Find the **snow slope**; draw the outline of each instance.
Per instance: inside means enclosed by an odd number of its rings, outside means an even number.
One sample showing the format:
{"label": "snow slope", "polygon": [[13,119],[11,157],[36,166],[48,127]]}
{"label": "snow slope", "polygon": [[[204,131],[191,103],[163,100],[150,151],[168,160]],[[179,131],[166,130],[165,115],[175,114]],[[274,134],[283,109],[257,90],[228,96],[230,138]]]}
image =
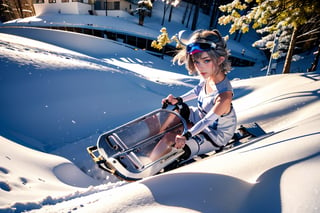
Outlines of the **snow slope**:
{"label": "snow slope", "polygon": [[[115,182],[110,176],[108,180],[98,180],[85,175],[78,167],[90,174],[90,170],[94,170],[92,163],[84,150],[86,146],[94,144],[98,133],[158,107],[160,98],[170,92],[178,94],[190,88],[189,83],[196,83],[194,78],[157,69],[147,66],[149,72],[132,71],[131,66],[143,66],[145,61],[157,61],[151,56],[130,53],[130,49],[124,56],[137,59],[124,61],[117,58],[117,68],[105,56],[101,58],[92,56],[89,51],[85,53],[46,43],[2,33],[1,38],[1,106],[1,134],[16,140],[11,141],[1,136],[1,206],[6,212],[29,210],[48,212],[89,211],[93,209],[97,212],[133,211],[184,211],[209,212],[213,209],[225,212],[290,212],[294,211],[315,212],[319,209],[319,136],[319,73],[279,75],[242,80],[232,82],[235,89],[235,98],[234,105],[241,123],[256,121],[268,131],[275,131],[276,134],[255,144],[248,144],[241,148],[223,155],[216,156],[171,172],[134,183]],[[52,32],[54,38],[59,34],[69,34],[64,32]],[[96,178],[105,175],[91,172]],[[159,76],[154,80],[153,68]],[[57,156],[60,152],[70,160]],[[57,153],[52,155],[34,150]],[[164,83],[166,78],[170,84]]]}
{"label": "snow slope", "polygon": [[[84,148],[94,145],[99,134],[159,107],[160,100],[169,93],[180,95],[198,82],[196,78],[181,74],[183,68],[172,65],[169,59],[163,60],[114,42],[73,33],[42,29],[0,28],[0,119],[1,142],[0,159],[0,212],[165,212],[319,212],[320,206],[320,161],[319,102],[320,72],[313,73],[278,75],[231,81],[235,90],[234,106],[238,116],[239,124],[256,121],[268,132],[275,131],[274,135],[255,143],[245,145],[222,155],[213,156],[170,172],[133,183],[121,182],[97,169]],[[237,77],[242,78],[240,71]]]}

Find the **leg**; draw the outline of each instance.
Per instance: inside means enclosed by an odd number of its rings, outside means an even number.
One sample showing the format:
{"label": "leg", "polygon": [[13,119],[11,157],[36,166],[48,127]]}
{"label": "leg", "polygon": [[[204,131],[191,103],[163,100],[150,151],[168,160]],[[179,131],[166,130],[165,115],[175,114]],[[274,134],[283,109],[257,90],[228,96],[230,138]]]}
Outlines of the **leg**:
{"label": "leg", "polygon": [[146,123],[148,127],[150,132],[149,131],[149,136],[155,135],[155,134],[159,133],[160,127],[160,123],[158,117],[155,115],[151,116],[153,117],[149,117],[145,119],[145,123]]}
{"label": "leg", "polygon": [[[175,143],[175,139],[177,135],[181,135],[183,132],[183,127],[181,123],[181,126],[180,126],[169,132],[164,135],[164,136],[153,149],[150,155],[150,159],[154,161],[158,159],[166,154],[170,153],[172,150],[172,148]],[[179,117],[173,114],[170,114],[166,120],[162,125],[160,129],[160,133],[171,127],[178,124],[181,122]],[[190,111],[188,105],[184,104],[182,108],[175,107],[174,111],[178,113],[186,120],[188,128],[189,128],[193,125],[188,122],[189,121],[189,117]]]}
{"label": "leg", "polygon": [[186,145],[190,151],[190,152],[189,156],[184,156],[185,161],[186,160],[190,159],[195,156],[198,155],[205,154],[216,150],[220,147],[216,147],[201,134],[200,134],[195,137],[190,139],[186,142]]}
{"label": "leg", "polygon": [[176,131],[171,131],[164,135],[164,136],[157,144],[152,151],[150,155],[150,159],[153,161],[157,160],[158,159],[171,151],[174,144],[175,138],[176,134],[177,135]]}

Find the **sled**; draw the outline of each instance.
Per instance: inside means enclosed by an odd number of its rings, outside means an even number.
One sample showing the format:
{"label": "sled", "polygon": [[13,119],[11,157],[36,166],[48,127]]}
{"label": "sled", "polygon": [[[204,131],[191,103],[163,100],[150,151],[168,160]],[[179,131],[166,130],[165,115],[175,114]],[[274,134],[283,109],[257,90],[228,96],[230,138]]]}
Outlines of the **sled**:
{"label": "sled", "polygon": [[97,163],[100,168],[116,176],[121,179],[128,181],[135,181],[155,174],[171,163],[185,152],[181,149],[177,149],[172,147],[170,152],[156,159],[151,159],[150,156],[151,152],[165,135],[167,140],[169,134],[173,144],[176,135],[184,133],[187,129],[187,125],[184,119],[177,112],[166,109],[159,109],[152,112],[107,132],[100,135],[95,146],[88,147],[87,150],[95,163]]}
{"label": "sled", "polygon": [[[174,144],[175,136],[180,135],[187,131],[187,123],[180,114],[175,111],[166,109],[159,109],[154,111],[107,132],[100,135],[95,146],[88,147],[87,150],[95,163],[102,169],[114,175],[122,180],[129,181],[134,181],[157,174],[161,172],[171,170],[179,167],[191,162],[180,161],[179,157],[184,154],[184,150],[171,147],[171,151],[156,159],[149,157],[157,145],[162,139],[171,140],[171,144]],[[241,125],[230,142],[226,145],[215,151],[216,154],[232,148],[242,143],[245,143],[254,139],[259,140],[269,135],[256,123],[249,123],[251,124]],[[205,155],[199,157],[205,157]]]}

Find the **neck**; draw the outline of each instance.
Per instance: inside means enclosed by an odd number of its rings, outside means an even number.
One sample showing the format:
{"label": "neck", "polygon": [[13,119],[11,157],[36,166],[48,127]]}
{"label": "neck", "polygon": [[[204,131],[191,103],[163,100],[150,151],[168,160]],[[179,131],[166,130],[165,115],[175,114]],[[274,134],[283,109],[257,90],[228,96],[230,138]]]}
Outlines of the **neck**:
{"label": "neck", "polygon": [[211,76],[206,80],[209,82],[214,82],[212,83],[217,84],[224,80],[226,76],[224,73],[220,72],[219,71],[216,75],[212,76]]}

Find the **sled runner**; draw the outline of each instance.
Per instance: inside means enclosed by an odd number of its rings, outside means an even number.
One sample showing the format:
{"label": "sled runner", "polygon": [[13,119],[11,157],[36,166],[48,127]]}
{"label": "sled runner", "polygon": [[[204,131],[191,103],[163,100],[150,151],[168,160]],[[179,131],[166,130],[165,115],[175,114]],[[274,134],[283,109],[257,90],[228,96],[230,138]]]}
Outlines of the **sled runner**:
{"label": "sled runner", "polygon": [[[164,109],[159,109],[152,112],[107,132],[100,135],[95,146],[88,147],[87,150],[95,163],[102,169],[116,176],[120,179],[128,181],[134,181],[157,174],[161,171],[165,171],[173,169],[186,164],[187,162],[179,161],[179,157],[184,153],[183,149],[177,149],[172,147],[170,151],[155,159],[150,155],[160,140],[170,140],[173,145],[176,134],[181,134],[187,131],[187,126],[186,122],[180,114],[172,110]],[[253,140],[252,138],[259,139],[269,135],[256,123],[241,125],[237,133],[235,133],[233,139],[225,146],[215,152],[222,152],[239,144]]]}

